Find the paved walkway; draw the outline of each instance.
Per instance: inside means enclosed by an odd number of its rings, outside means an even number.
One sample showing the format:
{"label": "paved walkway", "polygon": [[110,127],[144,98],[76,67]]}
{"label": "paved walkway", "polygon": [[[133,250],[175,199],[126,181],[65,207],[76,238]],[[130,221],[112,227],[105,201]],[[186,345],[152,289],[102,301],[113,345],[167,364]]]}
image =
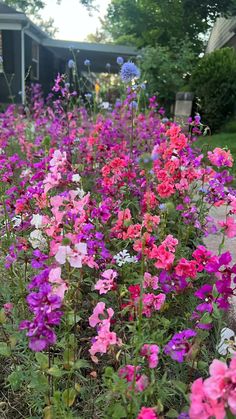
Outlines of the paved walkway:
{"label": "paved walkway", "polygon": [[[222,234],[218,235],[211,235],[204,239],[205,246],[210,250],[216,254],[218,254],[219,245],[221,244],[222,240]],[[226,236],[224,246],[224,251],[230,251],[233,257],[234,264],[236,262],[236,237],[232,239],[228,239]],[[219,208],[212,208],[209,215],[216,220],[225,220],[226,216],[226,206],[223,206]],[[236,296],[232,298],[231,309],[229,315],[229,323],[236,333]],[[236,215],[235,218],[236,220]]]}

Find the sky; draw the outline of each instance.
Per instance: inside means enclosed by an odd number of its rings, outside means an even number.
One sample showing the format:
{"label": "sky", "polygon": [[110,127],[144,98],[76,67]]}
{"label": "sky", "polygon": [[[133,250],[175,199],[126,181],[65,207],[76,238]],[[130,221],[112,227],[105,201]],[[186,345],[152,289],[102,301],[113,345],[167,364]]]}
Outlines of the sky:
{"label": "sky", "polygon": [[81,41],[85,40],[87,35],[91,33],[95,33],[96,29],[100,27],[99,17],[104,17],[107,7],[111,0],[98,0],[94,2],[99,6],[100,12],[93,12],[92,18],[89,14],[85,7],[81,5],[79,0],[61,0],[61,4],[57,6],[57,0],[46,0],[46,5],[45,9],[41,13],[43,19],[53,18],[55,23],[54,26],[58,28],[58,31],[55,37],[59,39],[75,41]]}

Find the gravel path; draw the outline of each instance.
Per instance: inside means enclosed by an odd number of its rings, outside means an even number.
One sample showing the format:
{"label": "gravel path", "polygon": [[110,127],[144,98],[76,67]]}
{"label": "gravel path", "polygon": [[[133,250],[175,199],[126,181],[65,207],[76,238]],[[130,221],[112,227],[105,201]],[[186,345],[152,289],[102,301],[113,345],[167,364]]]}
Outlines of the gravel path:
{"label": "gravel path", "polygon": [[[204,239],[205,246],[210,250],[216,254],[218,254],[219,245],[221,244],[222,240],[222,234],[217,235],[210,235]],[[233,257],[234,264],[236,262],[236,237],[232,239],[228,239],[226,236],[224,246],[224,251],[230,251]],[[222,206],[218,208],[212,208],[209,215],[216,220],[225,220],[226,212],[226,206]],[[232,298],[231,309],[229,315],[229,321],[230,325],[236,333],[236,296]],[[235,218],[236,220],[236,215]]]}

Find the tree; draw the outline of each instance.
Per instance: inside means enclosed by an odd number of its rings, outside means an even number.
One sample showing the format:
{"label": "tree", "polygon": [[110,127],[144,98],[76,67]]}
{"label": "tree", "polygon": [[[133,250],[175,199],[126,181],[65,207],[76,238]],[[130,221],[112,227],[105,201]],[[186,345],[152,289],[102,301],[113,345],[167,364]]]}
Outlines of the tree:
{"label": "tree", "polygon": [[180,42],[186,38],[191,39],[195,51],[199,53],[203,47],[203,42],[199,35],[205,33],[219,15],[227,16],[232,14],[236,14],[236,0],[204,0],[200,2],[199,0],[111,0],[111,4],[109,5],[105,24],[106,29],[110,32],[114,40],[118,43],[134,43],[139,47],[148,46],[154,46],[157,44],[164,46],[169,45],[173,38]]}
{"label": "tree", "polygon": [[196,57],[192,50],[190,42],[183,42],[179,45],[172,44],[170,47],[165,46],[147,47],[144,50],[142,54],[142,60],[141,67],[143,79],[147,81],[147,89],[153,94],[157,94],[159,103],[164,106],[168,112],[170,109],[170,105],[174,103],[176,92],[186,87],[191,72],[196,64]]}

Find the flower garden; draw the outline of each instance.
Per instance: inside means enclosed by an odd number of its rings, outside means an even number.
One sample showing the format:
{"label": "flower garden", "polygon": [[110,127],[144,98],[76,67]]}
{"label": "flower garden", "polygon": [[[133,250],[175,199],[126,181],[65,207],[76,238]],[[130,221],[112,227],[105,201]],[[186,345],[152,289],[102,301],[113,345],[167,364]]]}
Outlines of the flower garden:
{"label": "flower garden", "polygon": [[[161,418],[220,419],[236,417],[236,363],[234,340],[222,341],[222,332],[227,324],[227,312],[235,291],[236,271],[230,252],[224,252],[224,237],[236,237],[236,191],[232,186],[231,169],[233,162],[230,152],[220,148],[205,152],[194,144],[204,129],[198,116],[189,121],[189,132],[167,119],[155,96],[150,98],[147,108],[139,110],[140,85],[131,84],[133,77],[139,75],[134,66],[121,69],[122,78],[128,85],[126,98],[116,103],[112,111],[95,115],[83,106],[77,106],[75,96],[62,76],[58,76],[50,98],[45,104],[37,87],[33,90],[31,102],[26,110],[18,111],[13,104],[0,117],[0,210],[1,246],[0,265],[1,279],[0,302],[0,410],[2,418],[43,418],[48,419],[77,418],[152,419]],[[217,255],[204,246],[204,236],[222,234],[223,238]],[[211,207],[225,206],[225,219],[217,223],[210,215]]]}

